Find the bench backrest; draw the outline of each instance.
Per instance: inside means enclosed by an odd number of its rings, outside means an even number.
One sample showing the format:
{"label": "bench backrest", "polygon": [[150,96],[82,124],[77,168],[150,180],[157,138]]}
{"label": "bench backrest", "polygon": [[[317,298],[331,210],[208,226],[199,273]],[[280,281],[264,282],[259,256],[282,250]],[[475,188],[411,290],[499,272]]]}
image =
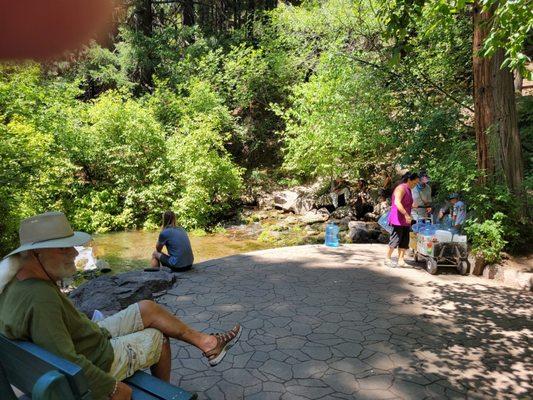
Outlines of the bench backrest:
{"label": "bench backrest", "polygon": [[0,334],[0,360],[5,374],[4,378],[0,377],[0,393],[9,392],[5,385],[7,381],[26,393],[32,393],[32,398],[47,400],[57,399],[66,400],[92,400],[86,379],[81,368],[75,364],[59,357],[29,342],[15,341],[10,340]]}

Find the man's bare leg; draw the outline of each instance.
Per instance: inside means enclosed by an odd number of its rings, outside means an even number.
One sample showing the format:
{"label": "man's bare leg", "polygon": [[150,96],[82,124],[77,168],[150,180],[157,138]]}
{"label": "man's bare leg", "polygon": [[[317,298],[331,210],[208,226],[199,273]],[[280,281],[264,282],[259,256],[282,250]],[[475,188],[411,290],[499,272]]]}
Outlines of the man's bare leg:
{"label": "man's bare leg", "polygon": [[159,361],[157,363],[150,367],[151,373],[158,378],[170,383],[171,365],[171,351],[169,338],[164,335],[162,351]]}
{"label": "man's bare leg", "polygon": [[217,344],[217,340],[215,336],[202,333],[190,327],[184,323],[174,315],[156,303],[150,300],[143,300],[138,303],[144,327],[148,327],[158,329],[166,336],[181,340],[193,345],[198,348],[204,353],[214,348]]}

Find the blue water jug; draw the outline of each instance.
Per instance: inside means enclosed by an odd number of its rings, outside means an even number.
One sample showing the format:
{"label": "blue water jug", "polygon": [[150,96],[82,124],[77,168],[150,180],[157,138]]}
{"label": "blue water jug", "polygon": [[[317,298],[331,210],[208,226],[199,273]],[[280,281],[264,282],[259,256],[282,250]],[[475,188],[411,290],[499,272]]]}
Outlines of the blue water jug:
{"label": "blue water jug", "polygon": [[325,245],[331,247],[338,247],[339,245],[339,237],[338,239],[339,227],[334,223],[329,223],[326,225],[325,236]]}

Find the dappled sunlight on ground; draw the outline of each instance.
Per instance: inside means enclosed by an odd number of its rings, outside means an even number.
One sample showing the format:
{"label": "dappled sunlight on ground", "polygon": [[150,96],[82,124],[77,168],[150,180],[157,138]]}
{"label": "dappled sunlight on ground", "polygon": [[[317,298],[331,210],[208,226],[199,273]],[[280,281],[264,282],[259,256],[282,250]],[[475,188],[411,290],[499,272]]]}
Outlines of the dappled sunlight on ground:
{"label": "dappled sunlight on ground", "polygon": [[245,329],[241,340],[219,366],[210,369],[198,350],[173,341],[173,382],[199,394],[200,398],[219,399],[362,399],[399,398],[412,399],[435,398],[523,398],[532,389],[533,369],[530,346],[532,298],[530,294],[482,282],[479,278],[454,275],[432,276],[416,268],[387,269],[381,265],[385,245],[349,245],[334,249],[318,246],[305,246],[262,251],[208,261],[181,275],[177,285],[158,300],[197,329],[212,331],[228,328],[239,320]]}

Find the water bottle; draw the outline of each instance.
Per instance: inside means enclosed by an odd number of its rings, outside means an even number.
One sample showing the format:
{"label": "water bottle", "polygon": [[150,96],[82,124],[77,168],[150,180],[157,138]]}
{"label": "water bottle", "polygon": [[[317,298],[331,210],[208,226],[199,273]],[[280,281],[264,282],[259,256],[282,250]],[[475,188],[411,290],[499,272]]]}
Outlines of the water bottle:
{"label": "water bottle", "polygon": [[91,321],[96,322],[103,320],[105,317],[102,312],[96,309],[95,309],[92,316]]}
{"label": "water bottle", "polygon": [[339,230],[338,226],[334,223],[329,223],[326,225],[325,236],[325,245],[331,247],[338,247],[339,245],[339,240],[338,236]]}

